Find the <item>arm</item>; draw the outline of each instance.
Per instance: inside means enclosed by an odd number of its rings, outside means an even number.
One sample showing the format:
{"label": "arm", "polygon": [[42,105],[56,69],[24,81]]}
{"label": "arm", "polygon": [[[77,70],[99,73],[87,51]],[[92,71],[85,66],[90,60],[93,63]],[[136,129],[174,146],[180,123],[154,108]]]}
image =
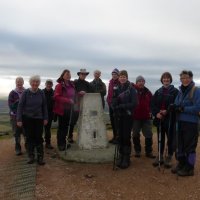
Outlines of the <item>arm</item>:
{"label": "arm", "polygon": [[22,119],[23,109],[25,105],[24,105],[26,100],[27,90],[25,90],[22,94],[21,98],[20,98],[17,110],[17,124],[20,128],[22,125]]}
{"label": "arm", "polygon": [[56,87],[54,93],[54,101],[58,101],[56,102],[63,104],[64,103],[73,104],[73,100],[63,96],[62,90],[62,86],[63,85],[60,84],[56,85]]}

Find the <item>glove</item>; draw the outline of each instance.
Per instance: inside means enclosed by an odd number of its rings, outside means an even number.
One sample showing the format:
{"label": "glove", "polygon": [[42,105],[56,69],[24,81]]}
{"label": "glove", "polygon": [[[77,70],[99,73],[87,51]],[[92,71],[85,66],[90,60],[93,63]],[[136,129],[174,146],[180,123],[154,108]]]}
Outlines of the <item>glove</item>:
{"label": "glove", "polygon": [[175,105],[177,104],[170,104],[168,108],[169,113],[170,112],[174,112],[177,106]]}
{"label": "glove", "polygon": [[123,104],[121,104],[117,106],[116,107],[117,110],[124,109],[125,107],[125,105]]}
{"label": "glove", "polygon": [[179,113],[184,111],[184,107],[183,106],[179,106],[175,104],[170,104],[168,108],[169,113],[170,112],[174,112]]}
{"label": "glove", "polygon": [[175,111],[176,113],[180,113],[184,111],[184,107],[182,106],[176,106]]}

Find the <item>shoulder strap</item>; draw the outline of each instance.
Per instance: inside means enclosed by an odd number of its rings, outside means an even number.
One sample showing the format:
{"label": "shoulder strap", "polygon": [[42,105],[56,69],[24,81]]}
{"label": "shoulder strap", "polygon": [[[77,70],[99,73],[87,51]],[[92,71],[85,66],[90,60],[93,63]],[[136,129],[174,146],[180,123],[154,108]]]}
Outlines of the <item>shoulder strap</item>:
{"label": "shoulder strap", "polygon": [[196,86],[193,86],[189,94],[189,98],[192,102],[193,100],[194,93],[197,88]]}

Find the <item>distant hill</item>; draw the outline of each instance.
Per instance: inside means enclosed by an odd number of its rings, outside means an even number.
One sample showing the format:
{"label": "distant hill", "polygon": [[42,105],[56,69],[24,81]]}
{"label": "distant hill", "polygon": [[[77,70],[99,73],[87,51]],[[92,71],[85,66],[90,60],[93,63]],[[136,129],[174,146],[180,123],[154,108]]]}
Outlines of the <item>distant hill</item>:
{"label": "distant hill", "polygon": [[9,113],[9,111],[7,99],[0,99],[0,113]]}

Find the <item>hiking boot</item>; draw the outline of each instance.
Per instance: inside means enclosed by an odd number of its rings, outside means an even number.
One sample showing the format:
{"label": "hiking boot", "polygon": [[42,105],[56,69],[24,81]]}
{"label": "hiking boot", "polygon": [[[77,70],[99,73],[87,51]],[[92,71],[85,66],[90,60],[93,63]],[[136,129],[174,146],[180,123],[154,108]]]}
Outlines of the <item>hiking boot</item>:
{"label": "hiking boot", "polygon": [[22,155],[21,148],[21,146],[18,140],[20,140],[20,138],[17,140],[16,138],[17,141],[15,145],[15,151],[17,156]]}
{"label": "hiking boot", "polygon": [[157,157],[152,154],[154,153],[146,153],[146,157],[148,158],[155,159]]}
{"label": "hiking boot", "polygon": [[[61,151],[65,151],[66,147],[66,146],[58,146],[58,150]],[[67,144],[67,150],[68,149],[72,146],[69,144]]]}
{"label": "hiking boot", "polygon": [[119,154],[119,158],[117,159],[116,166],[119,167],[120,167],[122,162],[123,158],[122,154]]}
{"label": "hiking boot", "polygon": [[178,176],[193,176],[194,174],[194,169],[190,167],[186,166],[185,165],[182,169],[177,171]]}
{"label": "hiking boot", "polygon": [[163,156],[160,157],[160,162],[159,160],[159,156],[157,156],[155,160],[152,164],[155,168],[156,167],[160,165],[158,164],[162,165],[164,163],[163,158]]}
{"label": "hiking boot", "polygon": [[171,173],[176,174],[176,173],[184,168],[185,164],[184,162],[179,162],[175,167],[171,169]]}
{"label": "hiking boot", "polygon": [[164,167],[167,168],[171,168],[172,166],[172,156],[169,155],[165,158],[164,163]]}
{"label": "hiking boot", "polygon": [[125,169],[129,167],[130,165],[130,156],[128,155],[123,155],[122,160],[122,161],[119,167],[122,169]]}
{"label": "hiking boot", "polygon": [[43,157],[39,157],[37,161],[39,165],[45,165],[45,163],[43,159]]}
{"label": "hiking boot", "polygon": [[27,164],[33,164],[35,162],[34,157],[35,156],[30,156],[28,161]]}
{"label": "hiking boot", "polygon": [[73,138],[68,138],[68,142],[71,144],[75,143],[74,142]]}
{"label": "hiking boot", "polygon": [[21,149],[16,149],[16,154],[17,156],[22,155]]}
{"label": "hiking boot", "polygon": [[45,148],[50,149],[54,149],[52,145],[51,144],[47,144],[46,143]]}
{"label": "hiking boot", "polygon": [[116,144],[118,144],[118,139],[115,137],[113,137],[110,141],[109,139],[109,143]]}
{"label": "hiking boot", "polygon": [[141,153],[139,152],[135,152],[135,156],[136,158],[140,158],[141,157]]}

